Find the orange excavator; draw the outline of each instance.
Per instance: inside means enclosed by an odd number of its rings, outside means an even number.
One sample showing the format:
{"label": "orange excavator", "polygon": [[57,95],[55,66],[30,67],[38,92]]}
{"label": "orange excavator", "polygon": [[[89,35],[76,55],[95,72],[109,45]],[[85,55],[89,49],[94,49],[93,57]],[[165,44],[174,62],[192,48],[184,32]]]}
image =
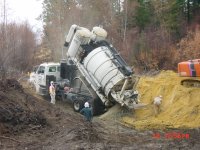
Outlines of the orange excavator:
{"label": "orange excavator", "polygon": [[193,59],[195,60],[190,60],[178,63],[178,72],[179,76],[183,77],[187,77],[181,81],[181,85],[189,87],[199,87],[200,89],[200,59]]}

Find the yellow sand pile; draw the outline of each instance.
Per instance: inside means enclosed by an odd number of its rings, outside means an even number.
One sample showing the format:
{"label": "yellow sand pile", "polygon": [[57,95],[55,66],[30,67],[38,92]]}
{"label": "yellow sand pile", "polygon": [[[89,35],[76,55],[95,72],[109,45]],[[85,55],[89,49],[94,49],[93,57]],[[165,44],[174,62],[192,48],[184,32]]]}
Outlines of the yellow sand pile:
{"label": "yellow sand pile", "polygon": [[[140,99],[142,103],[148,104],[146,108],[138,110],[135,110],[132,117],[124,117],[123,120],[124,123],[137,129],[154,129],[177,128],[200,128],[200,88],[194,88],[190,87],[190,88],[180,85],[180,81],[185,78],[179,76],[175,73],[171,71],[162,71],[160,74],[154,77],[143,77],[141,78],[137,87],[141,95]],[[157,115],[155,115],[153,104],[153,98],[160,95],[164,97],[161,106],[161,112]]]}

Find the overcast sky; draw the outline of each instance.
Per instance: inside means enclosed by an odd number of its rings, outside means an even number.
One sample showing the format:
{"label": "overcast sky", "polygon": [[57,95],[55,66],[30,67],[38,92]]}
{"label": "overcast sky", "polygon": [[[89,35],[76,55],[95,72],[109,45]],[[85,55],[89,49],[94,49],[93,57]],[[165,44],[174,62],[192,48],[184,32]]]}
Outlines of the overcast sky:
{"label": "overcast sky", "polygon": [[[37,18],[42,12],[42,4],[43,0],[5,0],[6,1],[7,17],[8,21],[12,21],[19,22],[25,21],[27,20],[35,32],[42,29],[42,25],[41,21],[38,21]],[[3,5],[4,0],[1,0],[0,1],[1,1],[0,6],[1,4],[1,17],[3,13],[2,11]]]}

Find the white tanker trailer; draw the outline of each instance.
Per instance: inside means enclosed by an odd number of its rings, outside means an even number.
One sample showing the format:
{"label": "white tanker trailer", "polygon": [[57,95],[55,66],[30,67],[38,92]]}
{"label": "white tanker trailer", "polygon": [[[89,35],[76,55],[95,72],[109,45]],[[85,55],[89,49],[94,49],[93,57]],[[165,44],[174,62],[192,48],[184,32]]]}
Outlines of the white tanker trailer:
{"label": "white tanker trailer", "polygon": [[[70,86],[74,89],[74,93],[79,93],[79,95],[87,95],[86,100],[83,100],[80,96],[76,97],[74,101],[74,107],[77,112],[83,107],[83,102],[88,100],[92,103],[94,111],[98,114],[105,108],[110,107],[116,103],[116,102],[131,109],[137,107],[138,103],[138,92],[134,88],[138,82],[137,78],[132,78],[133,74],[132,70],[126,63],[116,50],[106,41],[107,33],[103,28],[99,27],[94,27],[92,31],[82,27],[76,25],[72,25],[66,37],[65,46],[68,47],[67,56],[67,60],[61,63],[61,78],[68,78],[70,82]],[[68,92],[63,95],[67,98],[70,94]]]}

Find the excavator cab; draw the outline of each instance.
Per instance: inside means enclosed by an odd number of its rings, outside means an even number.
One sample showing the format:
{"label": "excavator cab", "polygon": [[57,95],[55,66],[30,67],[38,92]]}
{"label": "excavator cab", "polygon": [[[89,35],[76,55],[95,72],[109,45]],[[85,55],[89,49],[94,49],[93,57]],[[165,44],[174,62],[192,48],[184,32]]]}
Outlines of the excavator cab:
{"label": "excavator cab", "polygon": [[193,59],[195,60],[190,60],[178,63],[178,72],[179,76],[183,77],[187,77],[181,81],[181,85],[188,87],[199,87],[200,89],[200,59]]}

